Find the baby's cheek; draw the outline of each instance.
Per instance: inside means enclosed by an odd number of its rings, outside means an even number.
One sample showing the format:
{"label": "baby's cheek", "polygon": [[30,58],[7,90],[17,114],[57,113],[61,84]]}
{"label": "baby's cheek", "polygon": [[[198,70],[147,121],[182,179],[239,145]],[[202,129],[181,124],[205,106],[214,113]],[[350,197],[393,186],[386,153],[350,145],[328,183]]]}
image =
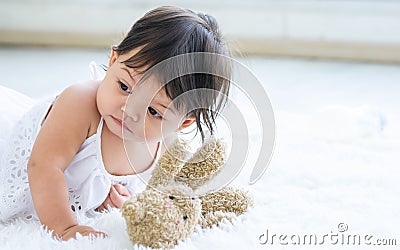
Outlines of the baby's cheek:
{"label": "baby's cheek", "polygon": [[[145,137],[147,141],[158,141],[164,136],[164,137],[169,133],[165,133],[168,131],[164,131],[164,127],[163,129],[160,125],[149,124],[146,124],[145,127]],[[162,132],[164,132],[164,135],[163,134]]]}

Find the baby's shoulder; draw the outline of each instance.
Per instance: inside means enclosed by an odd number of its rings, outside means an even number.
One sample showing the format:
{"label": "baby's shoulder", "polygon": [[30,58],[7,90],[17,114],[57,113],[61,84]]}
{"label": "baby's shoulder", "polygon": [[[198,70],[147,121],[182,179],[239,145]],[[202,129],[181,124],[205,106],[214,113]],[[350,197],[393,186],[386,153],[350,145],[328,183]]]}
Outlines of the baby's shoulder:
{"label": "baby's shoulder", "polygon": [[71,102],[76,104],[84,109],[88,109],[92,108],[97,110],[96,98],[99,85],[100,82],[91,80],[91,81],[84,82],[80,82],[76,84],[72,85],[68,87],[61,93],[60,97],[64,100],[71,103]]}
{"label": "baby's shoulder", "polygon": [[97,90],[100,85],[101,81],[99,80],[90,80],[86,81],[82,81],[75,84],[71,85],[64,90],[65,92],[66,90],[75,92],[75,94],[82,95],[88,95],[95,96],[97,92]]}
{"label": "baby's shoulder", "polygon": [[97,108],[96,95],[97,97],[97,90],[99,86],[101,81],[97,81],[91,80],[92,81],[80,82],[70,86],[63,91],[60,95],[57,101],[61,101],[65,105],[70,105],[75,107],[69,110],[73,112],[78,112],[79,116],[90,122],[90,126],[87,137],[91,136],[92,134],[96,133],[97,127],[100,120],[100,115]]}

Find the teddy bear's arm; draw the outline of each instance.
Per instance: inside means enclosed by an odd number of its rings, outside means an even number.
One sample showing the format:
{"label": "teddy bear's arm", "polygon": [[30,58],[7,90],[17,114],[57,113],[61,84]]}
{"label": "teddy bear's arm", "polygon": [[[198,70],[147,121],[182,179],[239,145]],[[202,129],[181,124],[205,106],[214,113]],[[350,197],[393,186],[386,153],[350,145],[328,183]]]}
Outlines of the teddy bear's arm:
{"label": "teddy bear's arm", "polygon": [[202,228],[208,228],[214,226],[214,225],[219,226],[221,221],[224,219],[225,219],[231,222],[236,218],[236,214],[232,212],[228,212],[216,211],[214,212],[212,212],[204,214],[205,215],[202,214],[198,222]]}

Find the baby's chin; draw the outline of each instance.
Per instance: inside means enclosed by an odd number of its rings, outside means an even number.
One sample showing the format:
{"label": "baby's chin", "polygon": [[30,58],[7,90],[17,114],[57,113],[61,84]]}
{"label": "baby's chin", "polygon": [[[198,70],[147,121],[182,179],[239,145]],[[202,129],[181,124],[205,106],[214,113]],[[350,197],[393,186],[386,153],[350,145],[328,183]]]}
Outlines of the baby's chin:
{"label": "baby's chin", "polygon": [[131,143],[129,142],[135,143],[150,144],[148,145],[157,143],[162,140],[160,139],[162,138],[147,138],[130,134],[129,135],[125,134],[124,133],[122,137],[126,143]]}
{"label": "baby's chin", "polygon": [[172,143],[177,137],[177,136],[176,132],[165,133],[164,135],[151,136],[135,133],[124,129],[122,132],[122,137],[127,143],[132,142],[138,142],[146,144],[154,144],[162,141],[166,142],[170,142]]}
{"label": "baby's chin", "polygon": [[[126,143],[135,142],[142,143],[146,143],[147,140],[145,138],[130,134],[126,134],[124,133],[123,132],[122,137]],[[150,143],[151,143],[151,141],[147,142]]]}

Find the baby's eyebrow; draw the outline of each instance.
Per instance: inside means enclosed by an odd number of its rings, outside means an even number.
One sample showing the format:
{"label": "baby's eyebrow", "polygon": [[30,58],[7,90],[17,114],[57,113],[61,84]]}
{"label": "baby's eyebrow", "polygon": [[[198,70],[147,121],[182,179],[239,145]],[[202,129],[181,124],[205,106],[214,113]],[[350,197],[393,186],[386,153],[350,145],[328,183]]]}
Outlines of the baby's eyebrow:
{"label": "baby's eyebrow", "polygon": [[174,108],[169,108],[164,104],[160,102],[155,100],[157,102],[155,103],[163,107],[168,110],[169,110],[174,114],[176,114],[174,110],[172,109]]}
{"label": "baby's eyebrow", "polygon": [[130,71],[126,68],[124,67],[121,68],[126,71],[129,75],[131,79],[135,82],[136,82]]}

